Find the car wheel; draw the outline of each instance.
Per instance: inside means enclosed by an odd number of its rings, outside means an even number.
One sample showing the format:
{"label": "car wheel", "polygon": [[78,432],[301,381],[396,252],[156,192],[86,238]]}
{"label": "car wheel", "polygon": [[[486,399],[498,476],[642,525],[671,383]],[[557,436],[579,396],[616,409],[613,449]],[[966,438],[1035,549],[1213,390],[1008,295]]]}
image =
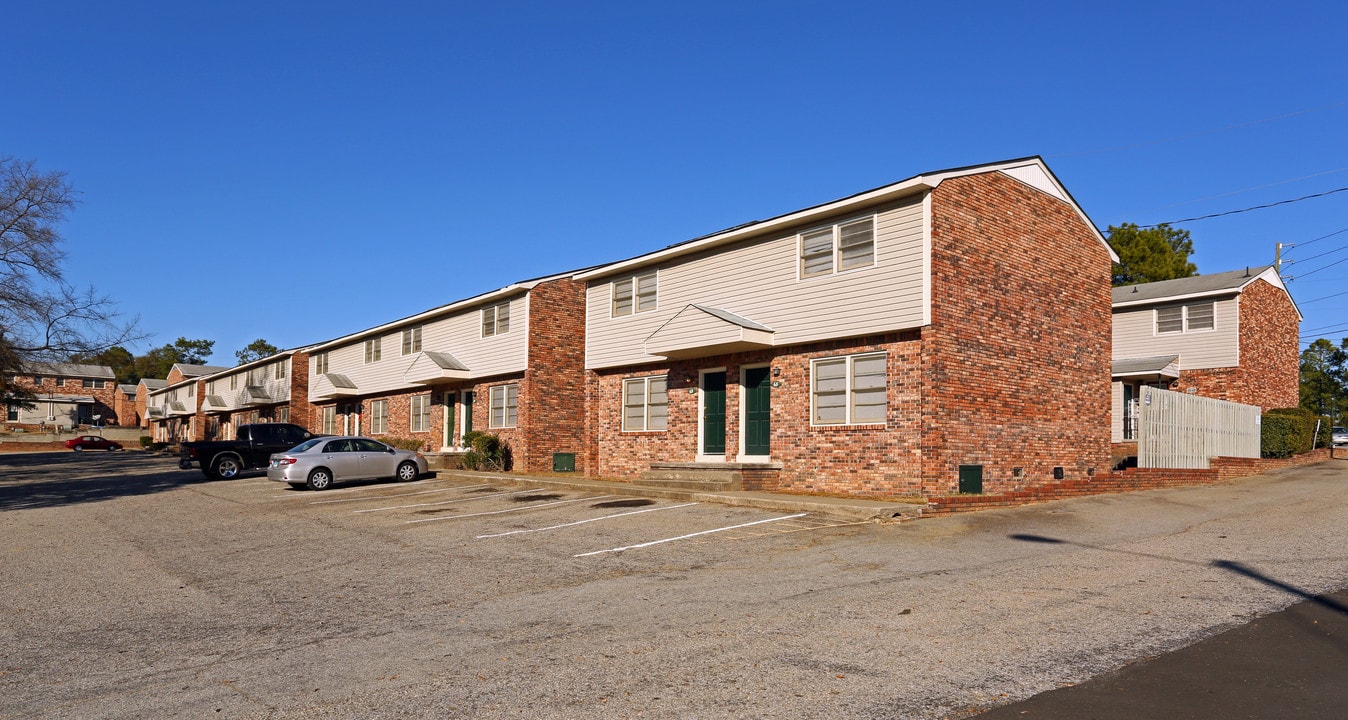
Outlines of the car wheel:
{"label": "car wheel", "polygon": [[242,469],[241,462],[235,457],[231,455],[217,457],[212,464],[212,474],[219,479],[231,479],[238,476]]}
{"label": "car wheel", "polygon": [[416,464],[410,461],[405,461],[398,465],[396,473],[397,480],[404,482],[416,480],[419,474]]}
{"label": "car wheel", "polygon": [[331,486],[333,480],[330,471],[325,468],[317,468],[309,473],[306,484],[309,489],[319,491],[326,489]]}
{"label": "car wheel", "polygon": [[105,449],[110,452],[119,449],[117,446],[109,446]]}
{"label": "car wheel", "polygon": [[83,446],[81,445],[77,445],[72,449],[77,452],[82,452],[83,450]]}

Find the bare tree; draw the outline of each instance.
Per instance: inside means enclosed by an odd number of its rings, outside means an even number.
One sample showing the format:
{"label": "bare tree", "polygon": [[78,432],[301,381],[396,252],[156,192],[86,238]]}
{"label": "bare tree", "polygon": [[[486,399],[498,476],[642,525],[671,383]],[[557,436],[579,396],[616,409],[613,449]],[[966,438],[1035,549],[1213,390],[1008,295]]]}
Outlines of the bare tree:
{"label": "bare tree", "polygon": [[0,400],[10,404],[28,404],[32,395],[14,384],[14,374],[35,361],[63,360],[73,356],[94,354],[106,348],[140,339],[134,319],[123,323],[110,299],[91,288],[79,289],[65,281],[61,268],[65,255],[61,247],[63,239],[56,227],[77,204],[76,193],[62,172],[39,172],[34,163],[0,155]]}

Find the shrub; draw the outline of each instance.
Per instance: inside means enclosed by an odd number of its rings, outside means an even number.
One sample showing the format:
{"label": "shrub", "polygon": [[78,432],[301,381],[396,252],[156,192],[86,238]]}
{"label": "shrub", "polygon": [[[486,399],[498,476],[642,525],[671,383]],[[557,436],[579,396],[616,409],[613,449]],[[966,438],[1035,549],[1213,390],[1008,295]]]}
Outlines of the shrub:
{"label": "shrub", "polygon": [[[1264,414],[1261,421],[1261,456],[1283,458],[1299,453],[1309,452],[1314,447],[1326,447],[1330,442],[1332,429],[1330,419],[1323,417],[1318,417],[1311,411],[1299,407],[1273,409]],[[1316,432],[1317,419],[1320,424],[1318,436]]]}
{"label": "shrub", "polygon": [[140,446],[144,449],[148,449],[153,443],[152,437],[147,435],[143,435],[138,438]]}
{"label": "shrub", "polygon": [[412,438],[386,437],[381,439],[387,444],[393,447],[416,452],[421,452],[424,448],[425,443],[422,439]]}
{"label": "shrub", "polygon": [[463,455],[462,459],[464,467],[471,470],[507,470],[510,466],[510,451],[508,445],[502,442],[498,436],[480,431],[470,431],[463,436],[472,449]]}

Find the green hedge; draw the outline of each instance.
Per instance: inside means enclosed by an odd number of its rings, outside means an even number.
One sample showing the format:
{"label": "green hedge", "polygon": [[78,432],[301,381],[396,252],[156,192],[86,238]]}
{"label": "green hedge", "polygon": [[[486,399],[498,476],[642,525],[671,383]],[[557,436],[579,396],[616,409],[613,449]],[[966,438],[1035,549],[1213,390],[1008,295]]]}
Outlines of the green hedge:
{"label": "green hedge", "polygon": [[[1308,452],[1313,448],[1326,447],[1331,441],[1331,423],[1328,418],[1318,417],[1309,410],[1297,407],[1274,409],[1269,411],[1262,416],[1261,435],[1261,457],[1285,458],[1300,453]],[[1312,438],[1316,435],[1316,420],[1320,421],[1319,437]]]}

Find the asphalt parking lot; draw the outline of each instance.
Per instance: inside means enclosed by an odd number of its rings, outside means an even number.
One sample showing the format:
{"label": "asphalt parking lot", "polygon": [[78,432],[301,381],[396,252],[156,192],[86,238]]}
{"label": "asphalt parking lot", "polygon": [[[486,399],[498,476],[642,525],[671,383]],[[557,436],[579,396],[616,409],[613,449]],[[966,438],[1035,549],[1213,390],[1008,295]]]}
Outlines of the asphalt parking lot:
{"label": "asphalt parking lot", "polygon": [[528,486],[486,476],[441,476],[408,483],[365,483],[314,493],[255,476],[212,483],[164,458],[132,453],[0,455],[0,534],[5,561],[0,596],[0,717],[472,717],[477,718],[686,717],[919,718],[965,717],[1188,645],[1316,594],[1348,587],[1348,463],[1329,464],[1219,486],[1102,497],[966,516],[901,523],[856,522],[821,516]]}

